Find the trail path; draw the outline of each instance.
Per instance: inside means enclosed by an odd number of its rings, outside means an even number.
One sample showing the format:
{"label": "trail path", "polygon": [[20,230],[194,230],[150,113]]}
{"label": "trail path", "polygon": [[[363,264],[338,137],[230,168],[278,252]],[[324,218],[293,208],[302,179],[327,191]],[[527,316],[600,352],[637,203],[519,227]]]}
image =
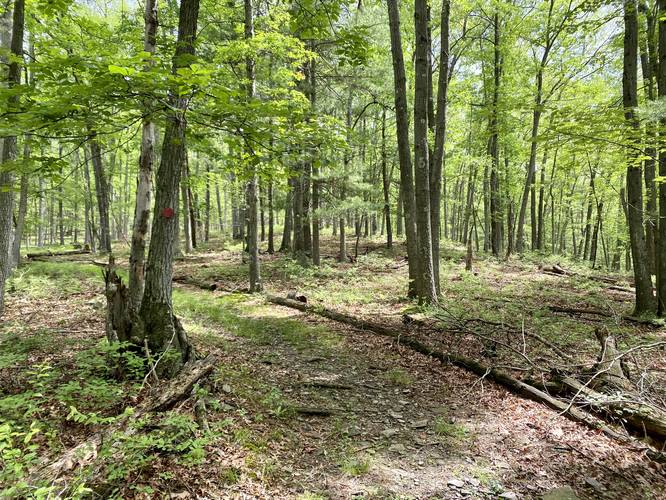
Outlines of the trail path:
{"label": "trail path", "polygon": [[[284,335],[275,335],[264,346],[226,333],[225,362],[238,367],[247,376],[274,386],[288,407],[332,411],[331,416],[297,414],[292,418],[274,418],[267,426],[284,430],[288,439],[268,451],[292,477],[281,474],[280,483],[294,494],[304,491],[316,492],[327,498],[534,498],[546,493],[567,495],[575,490],[579,498],[659,498],[666,489],[664,478],[641,456],[596,433],[574,423],[539,404],[517,398],[501,388],[454,367],[445,366],[377,336],[279,306],[259,304],[247,316],[271,329],[271,323],[295,322],[308,324],[312,332],[305,338],[286,340]],[[231,382],[227,388],[232,401],[236,392],[245,390]]]}

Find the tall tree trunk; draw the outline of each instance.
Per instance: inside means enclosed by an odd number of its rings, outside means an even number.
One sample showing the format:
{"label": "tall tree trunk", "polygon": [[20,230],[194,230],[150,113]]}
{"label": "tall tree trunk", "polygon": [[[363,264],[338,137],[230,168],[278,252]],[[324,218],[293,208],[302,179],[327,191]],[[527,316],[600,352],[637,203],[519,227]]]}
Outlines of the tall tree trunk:
{"label": "tall tree trunk", "polygon": [[630,147],[627,152],[627,216],[632,253],[636,292],[635,315],[640,315],[653,312],[655,304],[652,289],[652,284],[647,261],[647,249],[642,217],[643,205],[642,186],[643,182],[640,161],[635,151],[631,146],[638,144],[639,124],[635,114],[635,109],[638,105],[637,90],[638,30],[638,24],[636,0],[624,0],[624,29],[623,90],[623,104],[625,111],[626,128]]}
{"label": "tall tree trunk", "polygon": [[449,72],[449,34],[450,0],[443,0],[441,9],[439,74],[438,79],[437,110],[435,121],[435,144],[430,173],[430,193],[433,271],[436,288],[439,294],[440,288],[440,274],[439,270],[440,260],[440,240],[442,184],[444,165],[447,115]]}
{"label": "tall tree trunk", "polygon": [[[14,235],[12,253],[12,264],[15,268],[20,262],[20,250],[25,227],[25,223],[28,206],[28,201],[29,179],[27,174],[22,174],[20,181],[20,189],[18,210]],[[24,161],[30,158],[30,149],[29,140],[26,136],[24,147]]]}
{"label": "tall tree trunk", "polygon": [[[521,203],[517,224],[516,250],[520,253],[524,250],[524,228],[526,211],[528,199],[528,195],[534,184],[536,171],[537,145],[537,141],[541,116],[545,102],[543,96],[543,82],[544,72],[547,65],[550,52],[557,36],[563,30],[555,31],[551,29],[555,0],[549,0],[549,6],[545,30],[545,38],[544,49],[537,70],[535,81],[535,93],[534,106],[532,116],[532,124],[529,162],[528,163],[528,170]],[[535,247],[536,232],[532,227],[532,246]],[[536,221],[533,217],[531,224],[534,225]],[[532,198],[534,201],[534,194]]]}
{"label": "tall tree trunk", "polygon": [[293,214],[293,192],[294,184],[292,179],[290,178],[288,186],[285,203],[285,212],[282,238],[279,252],[290,252],[292,249]]}
{"label": "tall tree trunk", "polygon": [[192,220],[190,208],[191,204],[190,199],[190,192],[188,188],[189,178],[188,180],[187,158],[185,158],[182,167],[180,186],[182,211],[183,228],[183,232],[185,244],[185,254],[193,253],[192,230]]}
{"label": "tall tree trunk", "polygon": [[224,225],[221,197],[219,184],[219,180],[217,177],[215,180],[216,201],[218,220],[218,229],[220,233],[224,233],[225,228]]}
{"label": "tall tree trunk", "polygon": [[[659,211],[657,265],[657,295],[658,301],[657,312],[660,317],[666,315],[666,183],[662,182],[658,186]],[[663,100],[666,96],[666,0],[658,0],[658,44],[659,61],[657,78],[658,82],[658,96]],[[659,140],[659,177],[666,177],[666,137],[660,133]],[[666,119],[660,121],[661,129],[666,129]]]}
{"label": "tall tree trunk", "polygon": [[[44,243],[46,212],[45,193],[45,186],[44,179],[40,174],[39,181],[39,193],[37,215],[38,213],[37,238],[37,247],[43,247]],[[75,162],[78,168],[79,159],[78,158],[78,150],[75,154]],[[87,228],[87,210],[86,211],[86,220],[84,221]],[[89,244],[89,241],[84,242]]]}
{"label": "tall tree trunk", "polygon": [[[169,98],[170,104],[167,118],[161,159],[156,178],[156,194],[153,224],[145,277],[145,289],[140,311],[141,325],[141,338],[147,339],[149,348],[154,352],[175,351],[180,356],[171,357],[158,368],[160,372],[168,376],[174,375],[184,363],[193,357],[192,349],[184,330],[173,313],[172,302],[172,281],[174,241],[178,223],[177,211],[180,176],[184,168],[187,156],[186,141],[186,116],[187,99],[173,91]],[[199,8],[199,0],[182,0],[180,4],[178,37],[173,62],[173,74],[193,60]]]}
{"label": "tall tree trunk", "polygon": [[[250,178],[247,184],[248,233],[249,273],[249,287],[250,293],[261,292],[262,286],[260,271],[258,225],[258,180],[254,155],[246,137],[246,154],[251,160],[250,169]],[[254,36],[254,16],[252,0],[244,0],[244,32],[245,40],[249,42]],[[255,99],[255,59],[249,55],[246,59],[247,99],[250,104]]]}
{"label": "tall tree trunk", "polygon": [[187,195],[189,218],[189,225],[191,240],[191,245],[193,249],[197,248],[197,220],[198,222],[196,202],[193,193],[191,183],[191,178],[189,166],[189,159],[186,155],[185,163],[186,179],[185,185],[187,190]]}
{"label": "tall tree trunk", "polygon": [[268,204],[268,250],[267,248],[269,254],[274,254],[275,251],[274,246],[274,215],[273,192],[273,180],[269,178],[267,192]]}
{"label": "tall tree trunk", "polygon": [[593,205],[593,194],[595,190],[595,180],[596,170],[591,168],[590,175],[590,183],[587,195],[588,199],[586,219],[584,230],[584,235],[585,237],[583,251],[583,260],[588,260],[589,254],[592,227]]}
{"label": "tall tree trunk", "polygon": [[[5,285],[11,271],[11,257],[12,221],[14,200],[13,189],[14,178],[10,169],[2,168],[0,172],[0,318],[4,311],[4,297]],[[12,58],[9,62],[9,70],[7,76],[8,87],[20,86],[21,76],[21,63],[23,55],[24,17],[25,0],[15,0],[14,5],[11,42],[10,47]],[[2,153],[2,164],[14,161],[17,157],[17,136],[9,136],[4,138]],[[8,109],[12,110],[18,107],[20,103],[20,97],[17,93],[8,98]]]}
{"label": "tall tree trunk", "polygon": [[396,129],[400,170],[400,188],[406,236],[409,272],[409,283],[408,294],[411,298],[416,296],[416,284],[418,273],[418,249],[415,217],[416,213],[416,205],[409,138],[408,105],[407,101],[405,69],[402,44],[398,0],[387,0],[388,10],[394,80],[394,94],[396,114]]}
{"label": "tall tree trunk", "polygon": [[[318,177],[320,172],[317,161],[313,161],[312,166],[312,237],[311,252],[313,265],[318,266],[321,264],[320,248],[320,217],[319,213],[320,203],[320,186],[321,182]],[[309,94],[310,106],[313,113],[316,111],[316,64],[314,58],[309,61]],[[311,154],[315,153],[312,150]]]}
{"label": "tall tree trunk", "polygon": [[206,170],[205,193],[205,202],[204,225],[204,241],[208,243],[210,236],[210,223],[211,201],[210,178],[210,164],[207,159],[206,164]]}
{"label": "tall tree trunk", "polygon": [[106,253],[111,253],[111,240],[109,210],[109,188],[104,170],[102,159],[101,147],[97,139],[97,131],[91,130],[89,136],[91,161],[93,166],[93,170],[95,181],[95,187],[98,207],[99,221],[99,251]]}
{"label": "tall tree trunk", "polygon": [[398,237],[402,237],[403,233],[403,222],[404,218],[403,213],[403,205],[401,191],[399,188],[397,203],[396,204],[396,233]]}
{"label": "tall tree trunk", "polygon": [[293,255],[296,260],[302,263],[305,263],[305,252],[304,235],[303,231],[304,227],[303,220],[304,219],[303,212],[304,208],[303,203],[303,164],[300,162],[296,169],[297,171],[293,181]]}
{"label": "tall tree trunk", "polygon": [[85,183],[86,225],[86,242],[90,247],[92,252],[96,252],[96,230],[93,205],[91,181],[89,163],[89,158],[87,153],[84,149],[84,175]]}
{"label": "tall tree trunk", "polygon": [[499,130],[498,115],[499,91],[501,72],[500,35],[499,14],[495,12],[494,19],[494,57],[493,86],[491,110],[489,128],[490,136],[488,146],[488,151],[491,161],[489,181],[490,197],[489,201],[490,217],[491,247],[493,255],[499,256],[502,251],[502,228],[503,218],[501,204],[499,165]]}
{"label": "tall tree trunk", "polygon": [[[654,123],[650,119],[645,126],[646,139],[644,166],[644,179],[646,190],[645,210],[646,214],[645,225],[648,265],[651,275],[656,273],[657,264],[656,257],[658,231],[657,196],[657,186],[655,182],[657,152],[656,147],[657,135]],[[645,0],[639,0],[639,11],[644,14],[646,22],[644,36],[639,36],[640,59],[643,78],[643,85],[646,101],[650,102],[655,99],[655,76],[658,72],[658,66],[655,42],[655,21],[652,9],[647,6]]]}
{"label": "tall tree trunk", "polygon": [[415,0],[415,80],[414,113],[414,145],[416,216],[417,233],[418,243],[419,271],[417,283],[418,300],[429,303],[437,303],[437,293],[433,265],[430,193],[428,130],[428,54],[430,49],[428,43],[427,0]]}
{"label": "tall tree trunk", "polygon": [[[344,167],[344,175],[339,179],[340,184],[339,188],[340,192],[340,202],[343,206],[346,198],[346,186],[347,178],[351,156],[349,152],[352,146],[352,109],[353,97],[352,88],[350,85],[348,92],[346,110],[346,136],[348,147],[345,151],[343,161]],[[344,214],[341,214],[339,220],[339,246],[338,261],[342,263],[346,261],[347,254],[346,249],[346,224]]]}
{"label": "tall tree trunk", "polygon": [[537,216],[537,231],[536,246],[537,250],[543,250],[545,245],[544,238],[545,234],[544,217],[544,206],[545,184],[546,153],[544,155],[544,159],[542,166],[539,187],[538,207]]}
{"label": "tall tree trunk", "polygon": [[382,114],[381,143],[381,159],[383,187],[384,207],[384,215],[387,240],[387,248],[391,250],[393,243],[393,237],[391,219],[390,194],[390,185],[391,179],[388,172],[386,144],[386,109],[383,109]]}

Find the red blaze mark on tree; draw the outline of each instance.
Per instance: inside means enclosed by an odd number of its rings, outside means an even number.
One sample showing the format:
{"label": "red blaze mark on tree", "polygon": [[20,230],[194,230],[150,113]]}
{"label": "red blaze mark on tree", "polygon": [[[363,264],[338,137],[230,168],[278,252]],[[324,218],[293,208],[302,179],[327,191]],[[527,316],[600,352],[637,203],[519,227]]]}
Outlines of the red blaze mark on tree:
{"label": "red blaze mark on tree", "polygon": [[168,207],[166,208],[164,208],[161,213],[162,216],[168,219],[174,216],[174,211],[172,208]]}

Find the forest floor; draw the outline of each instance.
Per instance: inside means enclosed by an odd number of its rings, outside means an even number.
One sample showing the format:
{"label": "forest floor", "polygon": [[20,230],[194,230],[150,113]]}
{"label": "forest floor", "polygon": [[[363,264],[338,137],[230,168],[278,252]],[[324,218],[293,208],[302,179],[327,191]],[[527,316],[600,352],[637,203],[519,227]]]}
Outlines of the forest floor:
{"label": "forest floor", "polygon": [[[246,295],[246,268],[239,248],[217,242],[178,262],[175,273],[174,306],[199,353],[215,353],[220,363],[213,376],[173,411],[137,423],[134,435],[114,435],[111,446],[101,450],[94,466],[68,472],[59,482],[41,484],[51,495],[84,496],[89,486],[97,497],[176,498],[293,498],[302,500],[349,498],[542,498],[666,498],[665,472],[637,451],[571,421],[540,404],[514,396],[501,386],[414,352],[388,338],[267,302],[263,295]],[[302,267],[281,255],[262,255],[266,292],[284,297],[292,289],[306,295],[310,302],[401,329],[436,348],[464,354],[523,374],[530,363],[550,368],[562,363],[552,351],[528,335],[537,332],[581,365],[594,363],[599,347],[593,331],[602,327],[615,335],[622,349],[666,339],[664,327],[636,323],[624,317],[630,312],[632,296],[622,276],[600,281],[581,268],[576,276],[555,276],[542,272],[537,265],[548,263],[537,257],[505,262],[489,259],[476,262],[476,273],[465,273],[462,249],[449,249],[442,255],[442,308],[420,309],[405,299],[407,266],[400,247],[388,252],[376,242],[361,242],[357,263],[337,264],[332,257],[335,241],[324,247],[324,264],[320,269]],[[6,317],[0,328],[0,442],[5,464],[0,470],[0,485],[9,497],[34,495],[40,463],[85,440],[95,430],[117,424],[115,417],[161,388],[141,379],[118,381],[109,376],[106,360],[116,354],[105,346],[103,280],[90,255],[34,261],[18,268],[10,283]],[[637,352],[630,367],[657,402],[664,400],[666,351]],[[205,400],[208,431],[195,417],[194,405]],[[605,314],[555,312],[550,306],[601,311]],[[405,328],[405,312],[421,320]],[[127,264],[119,248],[119,265]]]}

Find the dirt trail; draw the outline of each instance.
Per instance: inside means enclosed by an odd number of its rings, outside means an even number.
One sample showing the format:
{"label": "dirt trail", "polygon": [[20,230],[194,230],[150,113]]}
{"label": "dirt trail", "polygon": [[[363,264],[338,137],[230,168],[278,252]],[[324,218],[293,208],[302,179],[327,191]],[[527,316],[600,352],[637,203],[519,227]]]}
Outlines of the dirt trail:
{"label": "dirt trail", "polygon": [[[328,498],[536,498],[552,490],[566,495],[572,487],[580,498],[665,498],[666,481],[643,457],[535,403],[517,398],[496,385],[478,379],[457,368],[444,366],[374,335],[278,306],[262,306],[251,315],[263,322],[290,319],[335,333],[340,342],[328,342],[324,349],[316,340],[309,345],[294,345],[276,336],[269,345],[257,346],[237,337],[226,349],[227,362],[242,366],[251,376],[276,386],[292,408],[334,411],[329,417],[298,414],[293,418],[279,418],[268,424],[285,430],[290,439],[270,450],[285,471],[291,471],[291,477],[282,477],[283,494],[310,491]],[[230,393],[243,389],[231,384]]]}

